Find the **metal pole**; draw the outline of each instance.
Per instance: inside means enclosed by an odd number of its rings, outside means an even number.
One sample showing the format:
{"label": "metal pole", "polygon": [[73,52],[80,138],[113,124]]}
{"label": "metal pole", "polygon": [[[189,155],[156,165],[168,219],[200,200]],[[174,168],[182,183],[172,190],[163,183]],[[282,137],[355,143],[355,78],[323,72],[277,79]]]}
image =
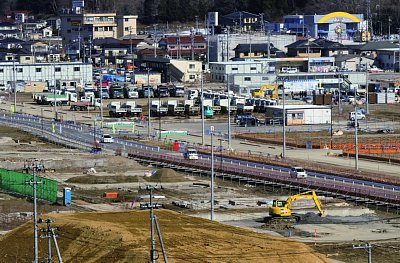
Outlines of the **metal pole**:
{"label": "metal pole", "polygon": [[357,170],[359,169],[358,164],[358,126],[357,109],[357,105],[355,102],[354,106],[355,110],[355,169]]}
{"label": "metal pole", "polygon": [[330,150],[332,150],[333,144],[333,96],[331,93],[331,110],[330,119],[331,117],[330,126]]}
{"label": "metal pole", "polygon": [[41,106],[41,129],[43,135],[43,109]]}
{"label": "metal pole", "polygon": [[151,229],[151,247],[150,254],[151,262],[154,263],[156,262],[156,258],[155,253],[156,252],[155,247],[155,243],[154,226],[154,212],[152,199],[153,197],[153,187],[150,187],[150,211]]}
{"label": "metal pole", "polygon": [[164,263],[168,263],[167,257],[163,241],[161,233],[156,215],[154,215],[155,224],[156,226],[157,232],[159,239],[163,255],[164,261]]}
{"label": "metal pole", "polygon": [[101,123],[100,127],[103,128],[103,94],[102,96],[103,90],[102,92],[103,87],[102,84],[103,80],[103,76],[101,73],[100,78],[100,115]]}
{"label": "metal pole", "polygon": [[212,129],[211,134],[211,214],[210,219],[213,220],[214,220],[214,159],[213,142],[213,135],[214,131]]}
{"label": "metal pole", "polygon": [[58,244],[56,238],[56,236],[54,232],[54,229],[51,229],[51,233],[53,240],[55,246],[58,259],[59,263],[62,263],[63,262],[62,259],[59,249]]}
{"label": "metal pole", "polygon": [[151,129],[151,112],[150,110],[151,106],[150,91],[151,93],[150,86],[150,79],[149,81],[150,73],[150,68],[148,68],[147,71],[147,83],[148,99],[148,137],[150,137]]}
{"label": "metal pole", "polygon": [[283,147],[282,158],[285,159],[286,157],[286,120],[285,97],[285,80],[283,80],[283,89],[282,87],[283,93],[282,97],[283,103],[283,108],[282,106],[283,112]]}
{"label": "metal pole", "polygon": [[159,99],[158,110],[158,114],[159,130],[159,140],[161,140],[161,114],[160,110],[161,106],[161,95],[159,91],[158,93]]}
{"label": "metal pole", "polygon": [[368,255],[368,263],[372,263],[372,250],[371,252],[372,248],[372,247],[370,243],[367,243]]}
{"label": "metal pole", "polygon": [[205,142],[205,138],[204,140],[205,134],[205,128],[204,111],[204,107],[203,105],[204,101],[203,82],[203,74],[201,70],[201,111],[202,127],[202,146],[204,146]]}
{"label": "metal pole", "polygon": [[51,222],[53,222],[49,219],[46,221],[47,225],[47,231],[48,247],[48,263],[51,263],[52,261],[51,240]]}
{"label": "metal pole", "polygon": [[34,219],[33,217],[34,225],[34,263],[38,263],[38,242],[37,223],[37,197],[36,192],[37,188],[36,173],[37,168],[35,165],[33,168],[33,186],[34,210]]}
{"label": "metal pole", "polygon": [[154,25],[154,58],[158,57],[157,56],[157,43],[156,45],[157,39],[157,25]]}
{"label": "metal pole", "polygon": [[229,75],[227,73],[227,83],[228,99],[228,148],[230,151],[231,147],[231,120],[230,103],[230,94],[229,79]]}
{"label": "metal pole", "polygon": [[368,88],[369,84],[368,75],[368,70],[366,70],[366,111],[368,115],[369,113],[369,93]]}
{"label": "metal pole", "polygon": [[17,92],[16,87],[16,75],[15,60],[15,56],[13,59],[13,80],[14,96],[14,114],[16,111],[16,102],[17,104],[16,95]]}

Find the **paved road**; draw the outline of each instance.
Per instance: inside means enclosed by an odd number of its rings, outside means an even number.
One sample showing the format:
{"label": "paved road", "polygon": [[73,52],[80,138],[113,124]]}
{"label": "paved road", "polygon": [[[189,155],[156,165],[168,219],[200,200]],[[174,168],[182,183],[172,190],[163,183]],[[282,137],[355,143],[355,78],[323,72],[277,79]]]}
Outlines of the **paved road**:
{"label": "paved road", "polygon": [[[346,167],[354,167],[355,163],[353,158],[345,158],[327,154],[329,150],[316,150],[294,149],[288,148],[286,152],[288,158],[294,158],[308,161],[312,163],[326,163]],[[278,155],[282,153],[282,146],[253,143],[233,139],[231,142],[231,148],[237,151],[248,152],[249,150],[256,153],[261,153],[265,154]],[[201,123],[198,121],[186,123],[162,123],[162,129],[181,130],[188,130],[196,136],[186,136],[181,139],[191,143],[201,143]],[[375,172],[380,172],[400,176],[400,170],[398,165],[380,162],[376,162],[369,160],[359,160],[359,170],[367,170]],[[91,116],[86,112],[73,112],[64,110],[64,120],[68,120],[85,121],[92,124]],[[222,123],[213,123],[206,121],[205,131],[209,130],[211,125],[216,125],[216,130],[221,129],[223,134],[227,134],[227,125]],[[24,108],[25,112],[35,115],[40,116],[42,112],[39,106],[33,105],[29,105]],[[43,111],[44,118],[53,118],[54,114],[51,107],[45,107]],[[11,106],[10,102],[4,102],[0,104],[0,110],[9,111]],[[217,135],[216,143],[220,144],[219,139],[223,139],[222,143],[226,149],[228,147],[225,136],[219,137]],[[142,127],[139,124],[135,129],[146,135],[147,131],[146,126]],[[266,126],[275,131],[282,130],[281,126],[272,127]],[[205,141],[206,144],[210,144],[210,137],[206,132]],[[153,122],[154,134],[158,128],[158,122]],[[240,129],[233,127],[232,132]],[[340,151],[335,151],[331,153],[340,153]],[[257,127],[263,129],[266,127]]]}

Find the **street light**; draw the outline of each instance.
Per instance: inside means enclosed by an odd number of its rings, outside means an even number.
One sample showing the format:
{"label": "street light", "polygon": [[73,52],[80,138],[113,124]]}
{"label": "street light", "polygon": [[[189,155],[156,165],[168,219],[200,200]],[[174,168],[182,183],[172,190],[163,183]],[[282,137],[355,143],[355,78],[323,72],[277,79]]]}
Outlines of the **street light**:
{"label": "street light", "polygon": [[147,84],[148,100],[148,137],[150,137],[151,127],[151,110],[150,112],[151,104],[151,99],[150,92],[151,94],[150,87],[150,68],[147,68]]}
{"label": "street light", "polygon": [[354,114],[355,124],[354,122],[355,130],[355,169],[357,170],[359,169],[358,162],[358,120],[357,111],[358,106],[362,104],[362,102],[356,100],[352,103],[354,107]]}
{"label": "street light", "polygon": [[282,91],[282,110],[283,118],[282,116],[283,122],[283,145],[282,158],[285,159],[286,159],[286,117],[285,100],[285,80],[283,77],[282,82],[283,80]]}
{"label": "street light", "polygon": [[204,93],[203,89],[204,84],[203,79],[203,71],[201,71],[201,111],[202,129],[202,146],[204,146],[205,142],[204,138],[205,136],[205,128],[204,111],[204,105],[203,107],[204,101]]}
{"label": "street light", "polygon": [[231,120],[230,103],[230,94],[229,79],[229,75],[227,74],[226,76],[227,80],[227,84],[228,100],[228,148],[230,151],[231,147]]}
{"label": "street light", "polygon": [[211,209],[210,218],[213,222],[214,218],[214,151],[213,142],[214,126],[210,126],[211,144]]}

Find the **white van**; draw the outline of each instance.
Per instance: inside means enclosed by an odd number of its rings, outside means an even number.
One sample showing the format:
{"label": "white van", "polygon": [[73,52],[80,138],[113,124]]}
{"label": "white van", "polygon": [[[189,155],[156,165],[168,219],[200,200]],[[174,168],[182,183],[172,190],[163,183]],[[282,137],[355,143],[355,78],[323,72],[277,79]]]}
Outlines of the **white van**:
{"label": "white van", "polygon": [[[357,110],[357,120],[364,120],[366,117],[362,112],[358,111]],[[350,112],[349,115],[349,120],[354,121],[355,121],[356,115],[356,114],[353,110],[353,112]]]}

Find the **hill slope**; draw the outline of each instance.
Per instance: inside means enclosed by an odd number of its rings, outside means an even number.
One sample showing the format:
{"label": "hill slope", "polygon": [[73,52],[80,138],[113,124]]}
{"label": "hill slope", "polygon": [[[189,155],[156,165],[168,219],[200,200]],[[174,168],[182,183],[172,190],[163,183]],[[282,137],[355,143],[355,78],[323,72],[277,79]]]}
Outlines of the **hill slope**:
{"label": "hill slope", "polygon": [[[308,262],[329,262],[323,256],[316,253],[310,248],[303,244],[289,239],[275,237],[217,223],[202,219],[187,216],[166,210],[157,210],[156,214],[158,218],[169,262],[289,262],[293,263]],[[150,234],[149,211],[133,211],[131,212],[109,213],[91,213],[53,214],[48,217],[55,220],[54,227],[59,226],[60,230],[58,240],[64,262],[149,262]],[[0,238],[0,262],[31,262],[33,253],[32,223],[28,223]],[[47,251],[47,239],[39,239],[39,257],[45,259]],[[162,258],[161,249],[157,241],[157,254]],[[57,255],[53,251],[53,256]]]}

